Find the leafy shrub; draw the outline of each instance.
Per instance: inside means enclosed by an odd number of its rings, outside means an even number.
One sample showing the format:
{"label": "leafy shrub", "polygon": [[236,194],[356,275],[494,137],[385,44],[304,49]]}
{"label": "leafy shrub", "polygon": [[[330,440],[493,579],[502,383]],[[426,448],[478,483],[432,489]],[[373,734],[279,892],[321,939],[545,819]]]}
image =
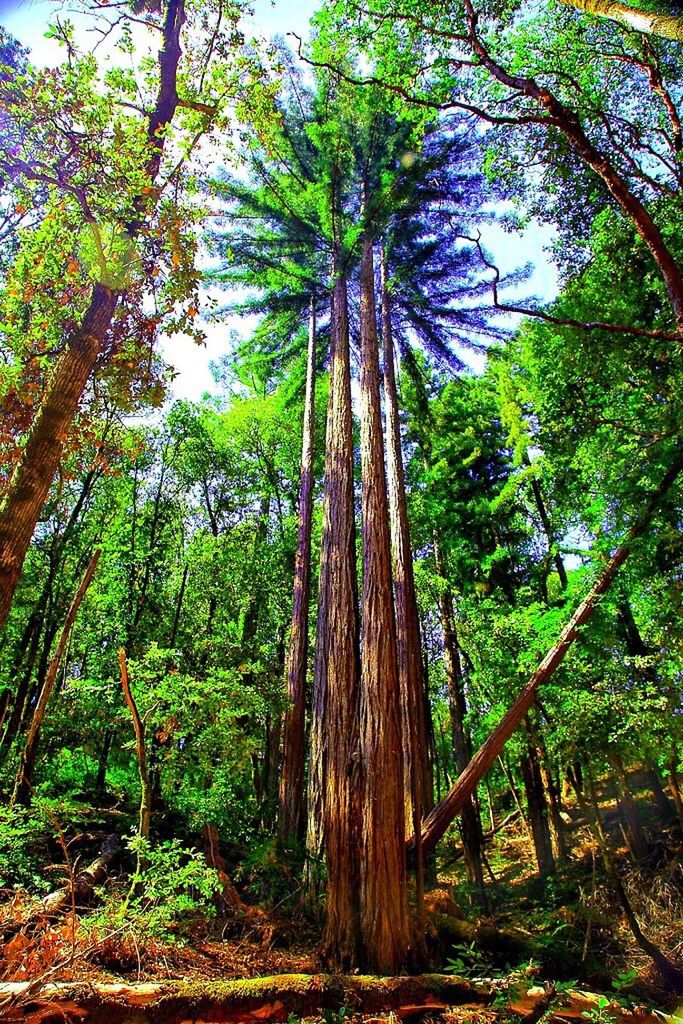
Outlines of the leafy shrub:
{"label": "leafy shrub", "polygon": [[133,878],[129,891],[118,889],[103,894],[104,902],[102,908],[85,919],[84,926],[100,937],[120,929],[133,931],[138,942],[153,939],[168,941],[182,940],[184,932],[193,921],[214,917],[215,911],[215,898],[222,888],[216,871],[208,866],[202,853],[194,849],[184,848],[178,839],[152,844],[136,835],[128,839],[128,848],[133,854],[140,856],[143,867]]}
{"label": "leafy shrub", "polygon": [[13,809],[0,808],[0,888],[24,888],[32,892],[49,890],[51,883],[41,875],[41,868],[48,859],[47,846],[53,830],[44,816],[38,811],[17,807]]}

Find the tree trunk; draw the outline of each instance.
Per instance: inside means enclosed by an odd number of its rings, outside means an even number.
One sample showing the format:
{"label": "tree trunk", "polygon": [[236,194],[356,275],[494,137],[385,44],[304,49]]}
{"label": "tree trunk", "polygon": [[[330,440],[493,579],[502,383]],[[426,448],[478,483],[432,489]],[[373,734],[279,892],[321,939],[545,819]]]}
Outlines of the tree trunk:
{"label": "tree trunk", "polygon": [[313,703],[311,773],[314,801],[308,812],[316,815],[315,801],[320,795],[328,875],[324,943],[326,955],[335,966],[345,968],[358,963],[359,824],[360,820],[359,757],[359,635],[354,494],[354,459],[347,294],[347,284],[338,255],[335,260],[332,311],[332,346],[327,424],[323,503],[323,522]]}
{"label": "tree trunk", "polygon": [[643,828],[639,812],[630,787],[627,771],[620,756],[616,753],[608,754],[608,760],[613,770],[619,796],[619,804],[623,819],[628,832],[628,844],[632,857],[638,862],[643,863],[649,858],[650,849]]}
{"label": "tree trunk", "polygon": [[[78,409],[88,381],[101,352],[116,310],[119,293],[102,281],[94,285],[89,305],[81,325],[71,337],[48,382],[44,398],[29,433],[0,509],[0,631],[4,628],[28,548],[61,458],[64,444]],[[184,19],[184,0],[168,0],[163,32],[163,48],[159,54],[160,81],[155,106],[148,119],[147,133],[151,152],[145,169],[150,182],[158,176],[164,144],[165,129],[173,119],[178,102],[176,87],[178,65],[181,53],[179,38]],[[145,210],[149,204],[148,189],[135,200],[136,220],[126,227],[132,240],[138,235],[145,222]]]}
{"label": "tree trunk", "polygon": [[[381,286],[382,332],[386,426],[387,471],[394,592],[398,670],[403,736],[409,741],[404,744],[404,801],[406,824],[419,839],[423,813],[433,805],[430,795],[433,789],[429,751],[429,735],[426,711],[427,698],[420,644],[420,631],[409,529],[394,356],[390,298],[385,251],[381,249]],[[417,841],[415,852],[417,917],[420,934],[422,929],[424,882],[424,867],[421,846]]]}
{"label": "tree trunk", "polygon": [[[241,643],[243,650],[243,656],[252,657],[255,652],[254,645],[265,598],[264,588],[262,582],[258,581],[254,593],[250,593],[241,614]],[[253,564],[258,564],[260,550],[267,540],[270,519],[271,499],[270,494],[264,494],[261,498],[251,558]]]}
{"label": "tree trunk", "polygon": [[656,764],[649,764],[647,768],[648,786],[650,790],[659,815],[663,822],[669,822],[674,815],[674,809],[665,791],[659,771]]}
{"label": "tree trunk", "polygon": [[49,381],[43,402],[31,428],[19,462],[14,472],[0,510],[0,630],[4,627],[30,542],[62,455],[63,446],[114,315],[119,295],[104,284],[95,284],[91,301],[81,326],[72,336]]}
{"label": "tree trunk", "polygon": [[536,750],[529,737],[526,755],[521,758],[520,769],[524,785],[536,859],[540,878],[544,879],[555,873],[555,864],[548,821],[548,812]]}
{"label": "tree trunk", "polygon": [[[438,539],[435,533],[434,538],[434,553],[437,572],[445,584],[438,600],[444,647],[444,668],[446,676],[454,758],[458,775],[465,770],[472,756],[471,738],[465,724],[467,710],[459,643],[456,629],[452,593],[448,584]],[[482,857],[483,843],[480,817],[473,794],[462,807],[462,837],[465,861],[469,882],[477,888],[483,906],[487,908],[487,900]]]}
{"label": "tree trunk", "polygon": [[31,683],[32,674],[38,653],[42,628],[42,619],[36,619],[31,635],[29,647],[27,651],[21,677],[15,693],[11,712],[7,718],[0,746],[0,752],[4,755],[10,748],[18,735],[26,704]]}
{"label": "tree trunk", "polygon": [[549,823],[551,834],[553,853],[556,861],[562,862],[568,860],[568,848],[564,822],[562,816],[561,798],[558,785],[553,775],[544,743],[536,735],[535,739],[539,754],[539,766],[549,812]]}
{"label": "tree trunk", "polygon": [[584,626],[591,618],[601,596],[609,590],[620,568],[631,552],[633,541],[643,533],[662,499],[673,485],[683,468],[683,458],[679,454],[624,540],[609,560],[589,594],[581,603],[556,642],[546,655],[523,689],[516,701],[473,758],[452,789],[430,814],[423,825],[423,841],[425,852],[432,851],[450,824],[476,789],[477,785],[502,751],[507,741],[520,725],[535,700],[538,688],[550,679]]}
{"label": "tree trunk", "polygon": [[406,891],[406,869],[401,710],[391,572],[391,555],[382,428],[373,249],[372,240],[366,236],[362,242],[360,312],[361,358],[360,385],[360,423],[362,483],[362,547],[363,571],[361,667],[361,750],[363,789],[361,844],[360,926],[365,960],[372,969],[384,974],[398,973],[407,963],[409,936]]}
{"label": "tree trunk", "polygon": [[562,3],[594,16],[612,20],[629,29],[683,42],[683,17],[678,14],[660,14],[613,0],[561,0]]}
{"label": "tree trunk", "polygon": [[79,608],[96,570],[102,550],[97,549],[92,556],[69,609],[55,653],[50,661],[28,732],[15,783],[11,806],[17,805],[30,806],[31,800],[33,775],[42,726],[50,697],[56,680],[58,670]]}
{"label": "tree trunk", "polygon": [[[548,549],[556,568],[562,591],[567,590],[568,580],[562,556],[556,547],[556,540],[539,481],[536,477],[531,476],[531,486],[534,499],[539,516],[548,545]],[[532,465],[526,457],[527,464]]]}
{"label": "tree trunk", "polygon": [[306,392],[304,409],[298,532],[294,580],[294,595],[290,639],[286,669],[288,705],[284,720],[283,760],[279,796],[279,832],[284,841],[301,838],[303,822],[306,686],[311,570],[311,538],[313,509],[316,345],[316,313],[315,296],[310,296],[309,331],[306,371]]}

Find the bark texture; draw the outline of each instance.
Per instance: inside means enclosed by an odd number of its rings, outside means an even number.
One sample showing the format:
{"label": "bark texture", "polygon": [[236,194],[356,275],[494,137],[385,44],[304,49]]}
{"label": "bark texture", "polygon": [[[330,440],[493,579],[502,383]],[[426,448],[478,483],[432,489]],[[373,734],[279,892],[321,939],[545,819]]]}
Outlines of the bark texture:
{"label": "bark texture", "polygon": [[526,795],[529,818],[539,876],[544,879],[555,872],[555,863],[548,817],[548,811],[537,752],[529,736],[528,738],[526,755],[521,758],[520,769]]}
{"label": "bark texture", "polygon": [[[420,644],[420,631],[408,518],[397,387],[395,374],[391,306],[385,251],[381,251],[381,284],[382,336],[385,401],[387,468],[398,668],[403,736],[409,741],[403,743],[404,763],[404,797],[406,826],[418,837],[423,814],[433,806],[433,783],[431,766],[426,684]],[[415,853],[417,909],[421,919],[424,882],[424,868],[421,847],[418,841]]]}
{"label": "bark texture", "polygon": [[279,797],[279,828],[282,839],[295,839],[300,837],[303,824],[306,680],[311,573],[311,538],[313,507],[313,477],[315,406],[316,318],[315,296],[310,300],[308,345],[306,371],[306,392],[304,409],[298,532],[295,566],[292,620],[286,668],[288,707],[284,721],[283,755]]}
{"label": "bark texture", "polygon": [[313,706],[311,770],[313,788],[317,787],[322,800],[323,829],[328,872],[324,948],[331,963],[342,968],[357,964],[358,952],[359,827],[360,817],[359,756],[359,627],[356,564],[356,534],[354,500],[354,471],[347,282],[337,259],[332,308],[332,340],[323,503],[323,522]]}
{"label": "bark texture", "polygon": [[31,721],[21,758],[10,806],[17,804],[29,806],[31,801],[33,775],[41,731],[48,704],[75,619],[81,604],[96,570],[102,550],[97,549],[92,556],[70,606],[55,653],[50,661],[41,690]]}
{"label": "bark texture", "polygon": [[360,417],[362,483],[362,553],[363,569],[361,671],[361,743],[363,786],[360,921],[364,958],[372,968],[384,974],[395,973],[406,965],[409,943],[406,884],[405,827],[401,709],[391,571],[391,554],[382,426],[373,249],[372,240],[366,236],[363,241],[361,270],[360,323],[361,344]]}
{"label": "bark texture", "polygon": [[678,452],[670,468],[642,512],[600,574],[594,586],[578,607],[556,643],[550,649],[523,689],[516,701],[476,754],[451,790],[429,815],[424,823],[422,836],[425,853],[431,852],[468,799],[475,791],[477,785],[500,754],[508,740],[523,721],[534,701],[539,687],[549,680],[580,633],[581,628],[590,620],[601,596],[609,590],[620,568],[631,552],[633,542],[644,532],[658,506],[683,470],[683,456]]}

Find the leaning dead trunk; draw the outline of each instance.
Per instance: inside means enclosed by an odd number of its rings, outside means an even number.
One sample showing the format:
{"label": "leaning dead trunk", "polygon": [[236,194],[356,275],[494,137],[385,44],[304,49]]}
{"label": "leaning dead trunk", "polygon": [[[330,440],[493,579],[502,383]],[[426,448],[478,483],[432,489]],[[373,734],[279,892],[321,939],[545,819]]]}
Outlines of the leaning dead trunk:
{"label": "leaning dead trunk", "polygon": [[[93,289],[89,305],[81,325],[71,337],[49,380],[43,400],[29,433],[0,509],[0,630],[4,627],[30,542],[59,464],[64,446],[90,376],[101,353],[115,313],[120,293],[104,283],[96,283]],[[126,227],[131,241],[139,234],[146,220],[147,194],[153,191],[148,185],[158,176],[164,144],[165,130],[173,119],[178,103],[176,85],[178,66],[181,53],[179,39],[184,19],[184,0],[168,0],[163,30],[163,48],[159,55],[160,81],[156,102],[148,121],[149,158],[145,169],[149,182],[134,203],[137,218]]]}
{"label": "leaning dead trunk", "polygon": [[315,296],[310,299],[309,328],[306,375],[306,392],[304,409],[298,532],[294,581],[294,594],[291,629],[286,671],[288,694],[288,707],[284,721],[283,756],[279,795],[279,827],[281,837],[286,840],[300,838],[303,821],[303,802],[305,743],[306,678],[311,569],[311,537],[313,506],[313,476],[315,409],[316,323]]}
{"label": "leaning dead trunk", "polygon": [[442,836],[501,752],[510,737],[521,724],[535,699],[538,688],[550,679],[584,626],[591,619],[601,596],[609,590],[620,568],[631,552],[633,542],[644,532],[659,504],[683,470],[683,456],[678,454],[669,470],[623,541],[600,574],[597,581],[587,596],[581,603],[556,642],[546,655],[523,689],[516,701],[470,762],[448,794],[433,810],[423,825],[422,837],[425,853],[433,851]]}
{"label": "leaning dead trunk", "polygon": [[346,967],[357,964],[358,950],[359,829],[360,813],[359,769],[359,628],[356,565],[356,534],[354,500],[354,465],[347,283],[337,257],[332,307],[332,340],[323,501],[323,522],[313,703],[311,773],[321,799],[328,876],[324,944],[327,957],[335,966]]}
{"label": "leaning dead trunk", "polygon": [[48,704],[73,625],[80,606],[96,570],[102,550],[97,549],[92,556],[70,606],[56,650],[49,664],[36,707],[33,714],[21,758],[10,806],[17,804],[29,806],[31,802],[33,774],[40,739],[40,735]]}
{"label": "leaning dead trunk", "polygon": [[[119,652],[120,678],[124,697],[132,718],[135,737],[136,753],[141,789],[141,794],[139,814],[138,833],[141,838],[147,840],[150,834],[153,786],[148,764],[145,730],[145,723],[139,712],[130,687],[126,654],[124,649],[120,647]],[[138,854],[137,863],[137,873],[139,874],[142,858]]]}
{"label": "leaning dead trunk", "polygon": [[[426,689],[420,645],[420,631],[408,518],[396,379],[395,375],[390,293],[387,278],[386,255],[381,249],[382,331],[386,425],[387,468],[399,683],[403,734],[407,741],[404,745],[404,795],[406,822],[414,835],[419,836],[423,813],[433,807],[429,735],[426,718]],[[423,909],[424,869],[421,847],[418,841],[415,853],[417,917],[421,926]]]}
{"label": "leaning dead trunk", "polygon": [[391,555],[382,427],[373,251],[372,240],[364,237],[361,266],[360,324],[361,346],[360,415],[362,486],[362,547],[363,569],[361,671],[361,748],[363,783],[360,921],[364,955],[370,967],[384,974],[396,973],[406,964],[409,942],[406,885],[405,828],[401,710],[391,572]]}

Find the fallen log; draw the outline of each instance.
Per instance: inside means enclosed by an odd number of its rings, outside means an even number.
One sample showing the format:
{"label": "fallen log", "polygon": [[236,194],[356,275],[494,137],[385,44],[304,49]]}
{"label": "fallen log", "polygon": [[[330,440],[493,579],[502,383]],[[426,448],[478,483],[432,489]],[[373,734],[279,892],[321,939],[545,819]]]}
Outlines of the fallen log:
{"label": "fallen log", "polygon": [[118,851],[119,837],[114,834],[106,837],[98,856],[91,864],[75,874],[73,882],[44,896],[26,918],[20,920],[8,921],[2,927],[2,935],[4,939],[26,929],[34,927],[40,922],[46,923],[71,909],[74,904],[77,908],[87,902],[96,886],[103,882],[108,870]]}
{"label": "fallen log", "polygon": [[[337,1010],[343,1006],[369,1013],[405,1009],[413,1016],[417,1007],[436,1010],[452,1005],[483,1005],[491,999],[490,987],[474,984],[454,976],[436,975],[380,978],[368,976],[282,975],[271,977],[222,982],[76,985],[61,983],[48,985],[37,994],[29,991],[30,983],[0,984],[0,1021],[60,1021],[67,1024],[153,1024],[249,1024],[253,1022],[285,1022],[292,1015],[299,1017],[314,1015],[324,1010]],[[22,1006],[23,991],[28,991],[28,998]],[[3,1012],[3,1001],[7,1001],[8,1010]]]}
{"label": "fallen log", "polygon": [[[436,1014],[456,1005],[473,1009],[495,1003],[503,1010],[512,1010],[530,1024],[549,1008],[554,1020],[580,1022],[600,1007],[598,995],[575,991],[556,996],[552,985],[540,986],[529,980],[508,994],[507,1006],[500,1002],[505,983],[487,981],[469,982],[455,976],[434,974],[411,977],[338,976],[326,975],[287,975],[234,981],[191,983],[92,984],[54,983],[37,990],[32,982],[0,984],[0,1020],[6,1022],[40,1022],[49,1024],[178,1024],[251,1024],[287,1021],[290,1016],[311,1016],[346,1006],[350,1011],[371,1014],[393,1011],[396,1017],[406,1021],[429,1012]],[[656,1024],[657,1018],[653,1012],[630,1013],[614,1002],[609,1008],[611,1024]]]}

